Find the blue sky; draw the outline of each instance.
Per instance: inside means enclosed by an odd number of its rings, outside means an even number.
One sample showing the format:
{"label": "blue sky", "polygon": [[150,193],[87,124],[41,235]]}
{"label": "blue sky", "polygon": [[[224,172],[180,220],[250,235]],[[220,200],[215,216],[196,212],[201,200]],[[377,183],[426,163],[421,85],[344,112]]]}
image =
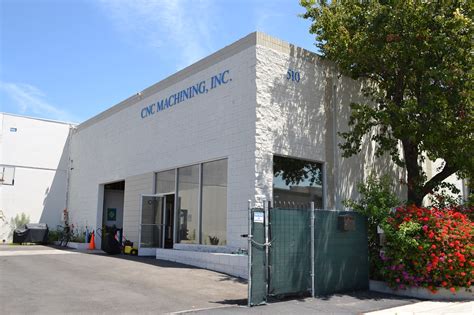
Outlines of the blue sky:
{"label": "blue sky", "polygon": [[304,11],[297,0],[164,0],[0,0],[0,111],[9,113],[67,121],[81,122],[93,116],[206,56],[256,30],[261,31],[314,51],[314,38],[308,31],[310,22],[299,17]]}

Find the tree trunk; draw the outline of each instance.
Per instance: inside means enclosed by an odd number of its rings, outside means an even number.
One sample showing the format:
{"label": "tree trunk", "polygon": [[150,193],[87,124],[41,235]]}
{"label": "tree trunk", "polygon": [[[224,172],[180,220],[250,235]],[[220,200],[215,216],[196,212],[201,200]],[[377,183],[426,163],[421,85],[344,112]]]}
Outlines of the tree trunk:
{"label": "tree trunk", "polygon": [[418,158],[419,154],[418,150],[417,145],[413,143],[407,139],[403,139],[402,142],[404,157],[407,173],[407,187],[408,191],[407,196],[407,200],[409,204],[414,204],[421,207],[424,195],[421,188],[423,187],[422,168],[418,163]]}

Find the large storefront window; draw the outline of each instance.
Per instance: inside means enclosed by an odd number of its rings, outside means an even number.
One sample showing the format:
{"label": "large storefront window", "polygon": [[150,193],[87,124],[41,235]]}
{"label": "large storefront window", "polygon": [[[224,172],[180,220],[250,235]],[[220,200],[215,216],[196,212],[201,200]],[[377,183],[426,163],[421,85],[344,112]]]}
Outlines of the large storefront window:
{"label": "large storefront window", "polygon": [[202,164],[202,239],[202,243],[208,245],[226,245],[227,204],[227,159]]}
{"label": "large storefront window", "polygon": [[178,173],[178,242],[185,243],[199,243],[199,236],[198,238],[199,229],[199,164],[187,167],[179,168]]}
{"label": "large storefront window", "polygon": [[308,208],[311,201],[315,203],[315,208],[323,208],[323,179],[322,164],[315,162],[299,159],[290,158],[286,157],[274,156],[273,163],[274,178],[273,179],[273,192],[274,206],[284,208]]}

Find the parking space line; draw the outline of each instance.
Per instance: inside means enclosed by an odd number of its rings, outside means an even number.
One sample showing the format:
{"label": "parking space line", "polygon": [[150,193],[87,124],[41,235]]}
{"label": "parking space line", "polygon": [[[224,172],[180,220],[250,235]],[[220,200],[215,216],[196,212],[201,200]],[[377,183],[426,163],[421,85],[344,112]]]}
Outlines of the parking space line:
{"label": "parking space line", "polygon": [[74,254],[78,254],[78,252],[74,252],[62,250],[50,249],[52,250],[11,250],[13,251],[4,250],[0,251],[0,257],[22,256],[39,255],[55,255]]}

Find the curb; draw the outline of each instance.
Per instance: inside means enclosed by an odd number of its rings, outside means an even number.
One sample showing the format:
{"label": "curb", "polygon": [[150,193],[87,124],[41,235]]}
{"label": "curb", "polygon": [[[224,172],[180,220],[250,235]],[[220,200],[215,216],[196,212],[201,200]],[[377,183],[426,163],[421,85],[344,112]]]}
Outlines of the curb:
{"label": "curb", "polygon": [[[406,289],[400,290],[395,290],[391,288],[384,282],[380,281],[370,280],[369,283],[369,290],[377,292],[391,294],[399,296],[403,296],[416,298],[426,300],[437,300],[460,301],[474,301],[474,293],[470,292],[465,289],[461,289],[455,293],[443,288],[440,288],[436,294],[434,294],[426,288],[418,288],[410,287]],[[474,291],[474,286],[470,289]]]}

